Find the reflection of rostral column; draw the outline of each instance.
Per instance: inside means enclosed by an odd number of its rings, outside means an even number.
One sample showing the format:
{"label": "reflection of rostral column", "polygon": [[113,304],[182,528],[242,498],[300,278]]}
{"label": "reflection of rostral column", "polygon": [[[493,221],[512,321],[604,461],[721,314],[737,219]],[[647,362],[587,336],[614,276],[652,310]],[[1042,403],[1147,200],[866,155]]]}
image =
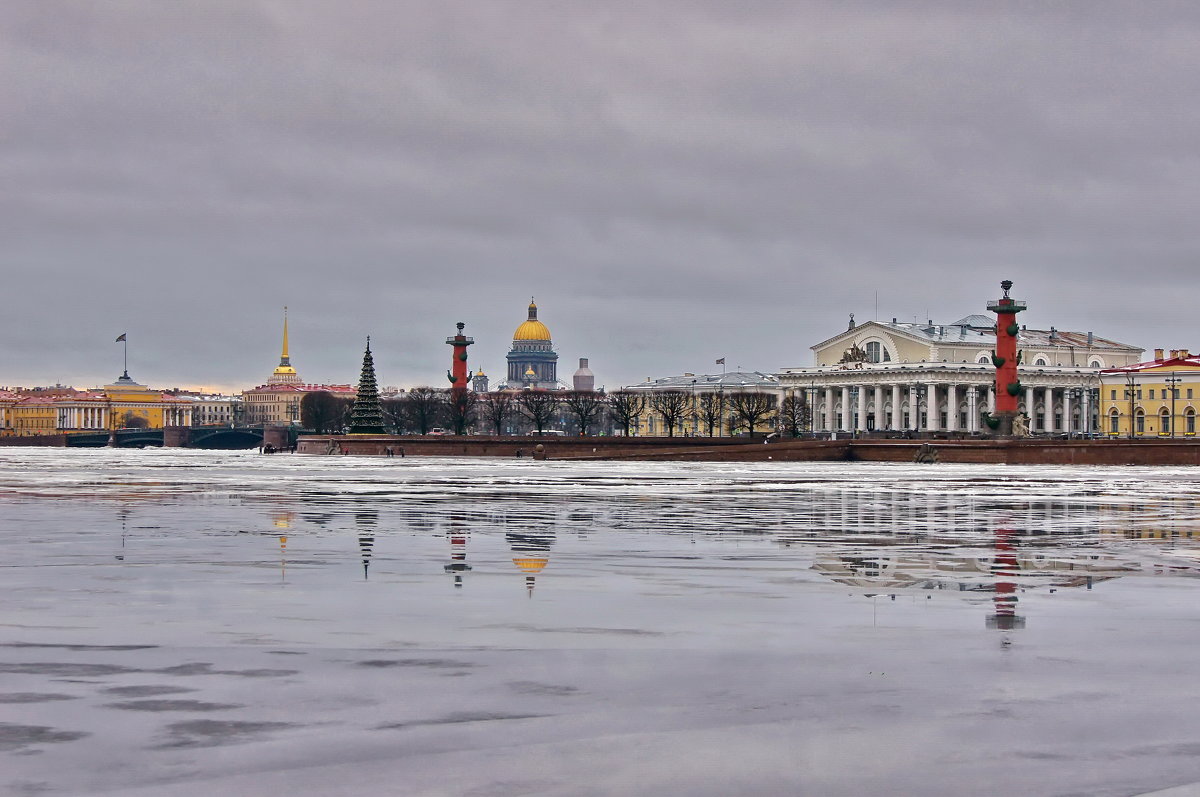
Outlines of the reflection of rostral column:
{"label": "reflection of rostral column", "polygon": [[[996,527],[994,534],[994,546],[996,554],[991,565],[991,570],[994,577],[994,596],[993,600],[995,613],[988,617],[986,623],[987,627],[1002,630],[1018,629],[1025,627],[1025,618],[1016,615],[1016,607],[1018,600],[1016,579],[1019,572],[1019,565],[1013,540],[1014,531],[1009,528]],[[1009,522],[1002,522],[1000,526],[1009,525]]]}
{"label": "reflection of rostral column", "polygon": [[446,572],[452,574],[455,588],[461,588],[463,584],[463,574],[471,570],[471,566],[466,561],[466,546],[468,538],[468,526],[463,515],[455,514],[450,517],[450,528],[447,533],[451,548],[451,561],[443,567]]}
{"label": "reflection of rostral column", "polygon": [[996,370],[995,393],[995,414],[987,418],[987,423],[997,434],[1007,436],[1013,434],[1013,424],[1018,412],[1019,396],[1022,390],[1018,376],[1019,356],[1017,350],[1017,340],[1020,329],[1015,314],[1028,308],[1023,302],[1010,298],[1009,293],[1013,283],[1005,279],[1001,284],[1004,293],[1002,298],[989,302],[988,309],[997,314],[996,335],[996,347],[991,358]]}
{"label": "reflection of rostral column", "polygon": [[465,391],[468,386],[469,370],[467,364],[468,354],[466,348],[474,343],[473,339],[464,335],[463,331],[465,326],[464,322],[458,322],[456,326],[458,331],[455,336],[447,338],[446,343],[453,346],[453,354],[452,369],[446,373],[452,387],[452,392]]}

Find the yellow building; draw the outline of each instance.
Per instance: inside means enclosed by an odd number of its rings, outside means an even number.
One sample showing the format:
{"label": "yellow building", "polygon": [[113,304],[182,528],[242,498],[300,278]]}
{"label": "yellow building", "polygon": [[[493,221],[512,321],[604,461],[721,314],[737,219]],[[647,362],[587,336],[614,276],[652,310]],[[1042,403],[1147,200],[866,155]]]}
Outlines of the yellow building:
{"label": "yellow building", "polygon": [[12,404],[9,411],[11,415],[11,429],[13,434],[22,436],[35,435],[51,435],[57,433],[56,421],[57,419],[56,404],[60,396],[31,394],[21,398]]}
{"label": "yellow building", "polygon": [[1197,430],[1196,414],[1200,404],[1200,356],[1192,356],[1186,349],[1166,351],[1156,348],[1154,360],[1123,367],[1107,369],[1100,372],[1100,414],[1103,433],[1111,437],[1146,438],[1194,438]]}
{"label": "yellow building", "polygon": [[[777,430],[779,424],[778,413],[782,394],[779,380],[774,376],[760,372],[735,371],[721,374],[685,374],[667,377],[623,387],[621,391],[643,395],[646,400],[645,410],[637,422],[631,425],[630,434],[641,436],[725,436],[748,433],[744,410],[754,410],[754,436],[763,436]],[[669,410],[670,418],[663,414],[664,409]],[[661,400],[656,406],[655,397]]]}

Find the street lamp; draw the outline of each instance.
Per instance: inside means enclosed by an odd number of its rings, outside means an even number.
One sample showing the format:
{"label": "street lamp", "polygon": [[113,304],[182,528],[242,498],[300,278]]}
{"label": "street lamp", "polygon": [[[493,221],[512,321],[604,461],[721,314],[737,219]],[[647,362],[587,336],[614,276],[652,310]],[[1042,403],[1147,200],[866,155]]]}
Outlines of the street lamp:
{"label": "street lamp", "polygon": [[1133,440],[1134,436],[1136,380],[1133,373],[1128,373],[1126,377],[1127,381],[1127,385],[1125,391],[1125,395],[1129,403],[1129,415],[1128,438]]}

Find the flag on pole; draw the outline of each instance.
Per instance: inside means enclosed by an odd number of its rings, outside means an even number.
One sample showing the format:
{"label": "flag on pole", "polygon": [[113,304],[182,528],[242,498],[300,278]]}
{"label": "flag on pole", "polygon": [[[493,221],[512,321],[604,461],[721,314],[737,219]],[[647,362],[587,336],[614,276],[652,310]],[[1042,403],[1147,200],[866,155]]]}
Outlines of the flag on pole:
{"label": "flag on pole", "polygon": [[715,363],[719,365],[725,365],[726,361],[724,357],[723,357],[716,360]]}
{"label": "flag on pole", "polygon": [[116,338],[115,342],[122,342],[127,340],[127,336],[126,333],[122,333],[119,337]]}

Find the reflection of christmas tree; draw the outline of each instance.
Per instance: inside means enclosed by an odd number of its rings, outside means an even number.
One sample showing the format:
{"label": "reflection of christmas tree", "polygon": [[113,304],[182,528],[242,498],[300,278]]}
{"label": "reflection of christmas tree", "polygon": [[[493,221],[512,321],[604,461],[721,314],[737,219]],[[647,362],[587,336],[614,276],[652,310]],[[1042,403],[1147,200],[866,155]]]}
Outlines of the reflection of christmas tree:
{"label": "reflection of christmas tree", "polygon": [[357,393],[352,407],[349,434],[385,434],[383,416],[370,346],[370,341],[368,336]]}

